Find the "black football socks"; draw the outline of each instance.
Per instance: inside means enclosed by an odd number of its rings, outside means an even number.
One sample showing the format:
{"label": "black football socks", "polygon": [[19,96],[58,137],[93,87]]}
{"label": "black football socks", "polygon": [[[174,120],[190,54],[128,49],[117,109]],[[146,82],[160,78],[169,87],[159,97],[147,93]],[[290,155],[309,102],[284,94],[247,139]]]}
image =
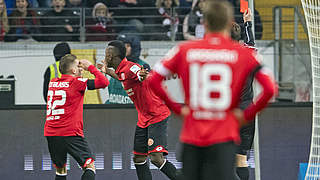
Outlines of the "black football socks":
{"label": "black football socks", "polygon": [[247,167],[237,167],[236,170],[237,174],[240,178],[242,180],[248,180],[249,178],[249,168]]}
{"label": "black football socks", "polygon": [[56,173],[55,180],[66,180],[66,175],[57,175]]}
{"label": "black football socks", "polygon": [[81,177],[81,180],[94,180],[95,178],[95,172],[94,171],[90,169],[86,169],[83,173]]}
{"label": "black football socks", "polygon": [[152,177],[151,172],[149,168],[149,166],[147,162],[148,161],[145,161],[141,163],[135,163],[136,171],[137,175],[139,180],[152,180]]}
{"label": "black football socks", "polygon": [[163,165],[159,168],[161,172],[162,171],[170,180],[177,180],[177,176],[176,167],[170,162],[165,159]]}

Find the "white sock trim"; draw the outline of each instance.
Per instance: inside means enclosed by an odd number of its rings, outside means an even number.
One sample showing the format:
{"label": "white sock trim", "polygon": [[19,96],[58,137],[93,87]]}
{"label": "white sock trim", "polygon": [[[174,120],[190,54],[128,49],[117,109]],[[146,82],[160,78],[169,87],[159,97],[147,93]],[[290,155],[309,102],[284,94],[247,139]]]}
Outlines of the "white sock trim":
{"label": "white sock trim", "polygon": [[63,173],[63,174],[56,172],[56,175],[61,176],[67,176],[67,173]]}
{"label": "white sock trim", "polygon": [[96,173],[96,171],[92,168],[86,168],[86,170],[90,170],[94,172],[95,175]]}
{"label": "white sock trim", "polygon": [[146,161],[139,163],[133,163],[136,165],[143,165],[148,161],[144,160]]}
{"label": "white sock trim", "polygon": [[163,164],[158,168],[161,170],[167,161],[165,158]]}

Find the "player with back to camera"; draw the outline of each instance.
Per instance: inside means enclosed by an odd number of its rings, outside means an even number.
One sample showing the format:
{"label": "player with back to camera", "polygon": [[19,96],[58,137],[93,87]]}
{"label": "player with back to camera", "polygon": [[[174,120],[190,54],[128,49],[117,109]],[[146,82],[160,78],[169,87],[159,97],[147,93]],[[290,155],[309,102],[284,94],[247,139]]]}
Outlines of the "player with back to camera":
{"label": "player with back to camera", "polygon": [[[276,91],[274,80],[261,65],[256,58],[252,51],[235,42],[230,38],[230,34],[233,18],[233,8],[227,1],[206,1],[204,12],[204,22],[206,33],[204,39],[184,42],[171,49],[161,62],[157,63],[151,77],[146,80],[150,82],[152,88],[165,102],[167,106],[177,114],[183,116],[184,118],[180,139],[183,143],[183,148],[182,159],[183,165],[182,172],[185,180],[209,180],[213,179],[222,180],[229,180],[238,179],[234,172],[236,145],[240,142],[239,129],[242,125],[247,123],[254,118],[255,114],[265,107]],[[242,111],[238,108],[240,99],[241,92],[250,74],[254,74],[255,79],[262,85],[262,91],[256,102],[251,104]],[[163,88],[161,84],[164,78],[176,73],[181,77],[185,96],[185,105],[183,106],[174,102],[168,95]]]}
{"label": "player with back to camera", "polygon": [[[167,145],[167,122],[171,113],[168,108],[159,97],[154,94],[148,83],[144,81],[148,72],[141,65],[127,60],[125,56],[126,54],[126,49],[123,41],[116,41],[111,41],[106,49],[105,56],[105,66],[101,69],[105,72],[122,82],[124,89],[134,104],[138,112],[138,120],[135,132],[134,143],[134,155],[133,159],[136,169],[137,175],[139,180],[152,180],[152,176],[147,161],[148,155],[150,158],[152,163],[171,180],[176,180],[177,178],[175,166],[163,157],[168,154]],[[109,67],[115,69],[115,71],[105,70]]]}
{"label": "player with back to camera", "polygon": [[[83,133],[83,100],[86,89],[90,90],[102,88],[105,88],[109,83],[108,79],[88,60],[78,60],[76,56],[71,54],[63,56],[60,62],[59,67],[61,74],[61,78],[55,78],[50,81],[47,100],[47,112],[46,121],[44,129],[44,136],[46,137],[51,158],[56,169],[56,175],[55,180],[66,180],[67,172],[66,164],[67,158],[67,154],[70,154],[78,163],[83,168],[82,180],[95,180],[95,173],[94,158]],[[95,76],[95,80],[90,80],[81,77],[83,69],[88,71]]]}
{"label": "player with back to camera", "polygon": [[[241,144],[237,147],[236,154],[236,172],[241,180],[249,180],[249,170],[247,160],[247,154],[251,147],[253,142],[255,127],[254,119],[252,122],[245,126],[241,127],[240,132]],[[256,50],[255,46],[254,48],[255,42],[251,28],[252,26],[252,15],[250,7],[243,15],[244,25],[244,44],[247,48],[252,50],[254,54]],[[239,108],[243,110],[249,106],[253,101],[253,89],[252,84],[254,79],[254,75],[250,75],[248,79],[244,88],[241,93],[240,100]],[[237,23],[233,23],[231,31],[231,38],[234,40],[239,41],[241,37],[241,27]]]}

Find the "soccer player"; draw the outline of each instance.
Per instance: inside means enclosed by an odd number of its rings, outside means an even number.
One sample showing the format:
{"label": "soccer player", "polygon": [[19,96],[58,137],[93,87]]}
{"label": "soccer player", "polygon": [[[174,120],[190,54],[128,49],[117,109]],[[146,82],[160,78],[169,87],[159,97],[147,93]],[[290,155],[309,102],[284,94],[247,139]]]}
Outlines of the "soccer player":
{"label": "soccer player", "polygon": [[[91,90],[101,88],[105,88],[109,83],[108,79],[88,60],[78,60],[76,56],[71,54],[67,54],[60,61],[59,68],[62,75],[61,78],[55,78],[50,81],[49,86],[47,104],[47,112],[46,121],[44,129],[44,136],[46,137],[51,158],[56,168],[56,180],[65,180],[67,175],[66,163],[67,157],[67,153],[71,155],[76,160],[83,170],[82,180],[95,180],[95,173],[94,158],[84,137],[83,130],[83,100],[86,89]],[[82,69],[87,70],[95,76],[95,80],[89,80],[85,78],[81,78]]]}
{"label": "soccer player", "polygon": [[[236,172],[241,180],[249,180],[249,170],[247,162],[247,154],[251,147],[253,142],[255,127],[254,120],[246,126],[241,127],[240,132],[241,144],[237,147],[236,154]],[[244,26],[244,46],[256,52],[256,48],[254,47],[255,43],[251,27],[252,27],[252,16],[250,8],[243,14]],[[252,85],[254,77],[253,75],[250,75],[248,79],[244,88],[241,93],[239,107],[243,110],[249,106],[253,101],[253,90]],[[231,38],[234,40],[239,41],[241,37],[241,27],[237,23],[233,23],[231,31]]]}
{"label": "soccer player", "polygon": [[[255,114],[265,107],[276,91],[273,79],[266,73],[267,71],[260,65],[252,51],[233,41],[230,37],[230,31],[232,26],[233,14],[233,10],[230,4],[225,1],[206,1],[204,12],[204,23],[206,31],[205,38],[201,40],[189,41],[180,44],[170,50],[164,59],[154,67],[154,71],[151,77],[146,80],[150,83],[152,88],[165,102],[168,107],[173,110],[176,114],[184,116],[184,119],[180,139],[184,143],[182,156],[183,166],[182,170],[185,180],[206,180],[210,179],[227,180],[232,180],[237,178],[234,173],[234,169],[236,146],[240,141],[239,132],[239,127],[246,123],[254,118]],[[254,74],[255,79],[262,85],[262,91],[256,102],[251,104],[243,111],[238,108],[241,92],[250,74]],[[185,107],[174,102],[167,94],[161,85],[165,77],[177,73],[181,78],[185,96]]]}
{"label": "soccer player", "polygon": [[126,49],[123,42],[119,41],[113,41],[109,43],[105,53],[105,66],[115,69],[113,73],[108,72],[111,76],[116,78],[122,82],[124,89],[134,104],[138,112],[138,120],[135,132],[134,143],[134,155],[133,159],[136,169],[137,175],[139,180],[151,180],[152,177],[147,160],[148,155],[152,163],[162,171],[166,175],[173,180],[177,179],[175,166],[163,157],[168,154],[167,147],[167,122],[171,113],[168,108],[159,97],[154,94],[148,83],[143,80],[146,78],[147,71],[143,67],[136,63],[127,60],[125,56],[126,54]]}

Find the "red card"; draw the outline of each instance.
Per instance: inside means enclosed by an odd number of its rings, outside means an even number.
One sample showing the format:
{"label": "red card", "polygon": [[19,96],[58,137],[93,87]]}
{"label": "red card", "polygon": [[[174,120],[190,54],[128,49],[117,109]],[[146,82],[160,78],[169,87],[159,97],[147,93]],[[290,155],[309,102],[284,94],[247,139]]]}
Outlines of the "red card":
{"label": "red card", "polygon": [[243,13],[248,10],[248,1],[246,0],[240,0],[240,12]]}

